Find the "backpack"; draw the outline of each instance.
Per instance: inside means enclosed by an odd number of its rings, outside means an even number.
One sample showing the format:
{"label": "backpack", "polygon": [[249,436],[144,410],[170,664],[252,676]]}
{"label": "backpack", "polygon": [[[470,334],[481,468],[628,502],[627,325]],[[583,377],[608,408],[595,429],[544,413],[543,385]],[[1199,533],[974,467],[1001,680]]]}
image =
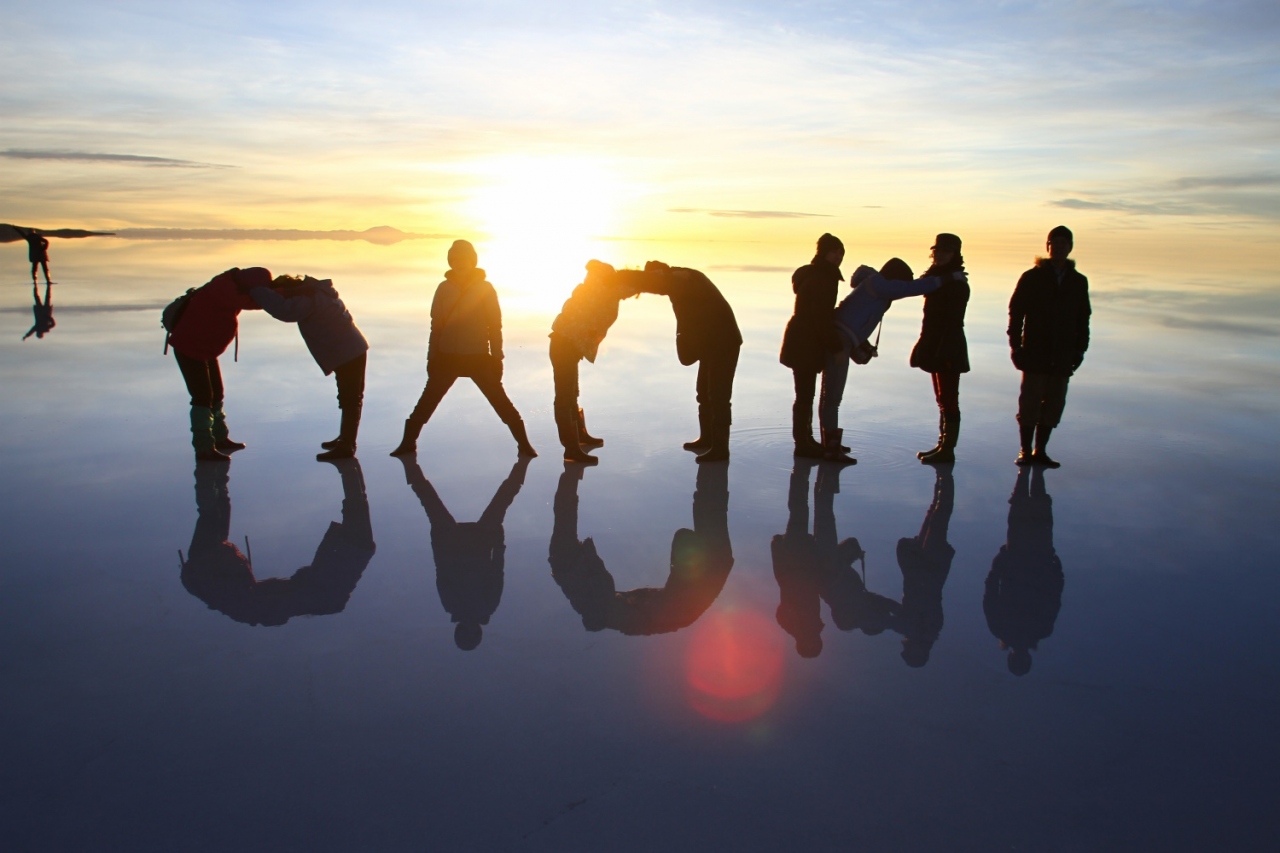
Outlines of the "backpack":
{"label": "backpack", "polygon": [[161,310],[161,324],[166,333],[163,354],[167,355],[169,347],[169,339],[189,304],[192,297],[198,288],[188,288],[185,293],[172,301]]}

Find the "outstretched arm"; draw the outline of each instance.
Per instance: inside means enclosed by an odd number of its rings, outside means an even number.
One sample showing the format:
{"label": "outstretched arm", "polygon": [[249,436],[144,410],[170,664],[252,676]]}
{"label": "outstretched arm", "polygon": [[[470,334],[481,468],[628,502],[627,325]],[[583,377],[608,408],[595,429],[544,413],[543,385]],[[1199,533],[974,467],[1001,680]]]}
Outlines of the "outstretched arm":
{"label": "outstretched arm", "polygon": [[499,488],[479,520],[482,525],[500,526],[505,518],[505,514],[518,494],[523,485],[527,468],[531,458],[522,456],[517,461],[506,479]]}
{"label": "outstretched arm", "polygon": [[435,490],[423,474],[419,465],[409,457],[402,457],[407,483],[411,488],[425,510],[432,525],[441,524],[452,526],[456,524],[454,519],[445,506]]}
{"label": "outstretched arm", "polygon": [[250,296],[262,309],[275,318],[284,322],[299,322],[310,314],[314,307],[314,299],[309,296],[301,296],[285,297],[280,293],[267,287],[255,287],[250,292]]}

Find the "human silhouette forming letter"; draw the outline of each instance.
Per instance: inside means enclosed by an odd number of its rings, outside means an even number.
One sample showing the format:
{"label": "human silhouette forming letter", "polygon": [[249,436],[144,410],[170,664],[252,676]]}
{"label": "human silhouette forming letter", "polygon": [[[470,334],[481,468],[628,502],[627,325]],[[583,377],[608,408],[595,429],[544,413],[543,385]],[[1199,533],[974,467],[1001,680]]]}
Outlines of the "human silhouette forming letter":
{"label": "human silhouette forming letter", "polygon": [[432,550],[436,571],[436,584],[441,603],[456,625],[454,636],[456,645],[463,650],[472,650],[481,643],[483,629],[499,605],[503,589],[505,544],[503,524],[506,513],[522,487],[531,457],[523,456],[519,458],[479,519],[474,522],[457,522],[412,457],[401,456],[406,481],[420,501],[430,521]]}
{"label": "human silhouette forming letter", "polygon": [[932,648],[940,634],[944,620],[942,594],[955,552],[946,539],[954,502],[954,482],[950,468],[937,468],[933,497],[919,532],[914,538],[900,538],[897,548],[897,557],[903,580],[903,595],[895,627],[903,635],[901,658],[911,667],[922,667],[927,663]]}
{"label": "human silhouette forming letter", "polygon": [[34,334],[40,339],[54,328],[56,324],[54,318],[51,297],[51,284],[46,283],[45,296],[42,304],[37,285],[33,281],[33,308],[34,322],[32,327],[23,337],[24,341]]}
{"label": "human silhouette forming letter", "polygon": [[256,579],[250,559],[229,541],[231,508],[228,489],[229,466],[197,465],[195,471],[198,518],[187,556],[182,564],[181,579],[183,587],[210,607],[238,622],[256,626],[281,626],[294,616],[335,614],[342,611],[376,550],[361,469],[357,460],[351,459],[333,463],[340,473],[343,491],[342,522],[331,522],[310,565],[301,568],[288,578]]}
{"label": "human silhouette forming letter", "polygon": [[933,262],[924,276],[940,276],[944,282],[940,288],[925,295],[921,331],[910,357],[910,365],[930,374],[936,402],[939,408],[939,438],[934,448],[916,454],[924,464],[947,464],[955,462],[954,449],[958,442],[961,418],[959,403],[960,375],[970,370],[964,326],[965,315],[970,295],[970,287],[967,281],[955,279],[952,273],[964,270],[961,239],[954,234],[942,233],[937,235],[931,251]]}
{"label": "human silhouette forming letter", "polygon": [[578,539],[578,486],[585,469],[580,465],[567,465],[560,478],[554,500],[554,525],[549,551],[549,561],[553,577],[589,632],[608,628],[630,636],[675,632],[693,624],[713,603],[722,590],[734,563],[728,528],[728,501],[727,466],[703,466],[698,469],[693,504],[693,529],[680,528],[672,538],[669,576],[662,588],[645,587],[619,592],[591,538]]}
{"label": "human silhouette forming letter", "polygon": [[1007,540],[994,559],[985,584],[983,607],[989,629],[1008,653],[1008,669],[1016,676],[1024,675],[1031,670],[1033,652],[1041,641],[1051,635],[1060,609],[1064,582],[1063,568],[1053,545],[1052,501],[1045,489],[1043,469],[1020,467],[1009,503]]}
{"label": "human silhouette forming letter", "polygon": [[50,244],[47,238],[37,229],[18,226],[12,226],[17,233],[28,243],[28,250],[33,286],[37,284],[37,268],[42,269],[46,284],[50,284],[48,249]]}

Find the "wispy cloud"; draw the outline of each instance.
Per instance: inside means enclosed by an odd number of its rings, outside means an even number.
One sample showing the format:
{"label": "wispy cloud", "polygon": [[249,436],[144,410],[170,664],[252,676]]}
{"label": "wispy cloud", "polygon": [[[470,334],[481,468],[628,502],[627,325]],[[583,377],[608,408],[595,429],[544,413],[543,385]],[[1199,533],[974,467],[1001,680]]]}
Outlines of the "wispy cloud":
{"label": "wispy cloud", "polygon": [[793,271],[793,267],[760,265],[738,265],[722,264],[720,265],[711,265],[707,268],[714,271],[744,272],[755,273],[789,273]]}
{"label": "wispy cloud", "polygon": [[157,228],[122,229],[115,232],[115,236],[129,240],[219,240],[274,241],[320,240],[349,241],[360,240],[379,245],[391,245],[405,240],[422,239],[441,239],[447,235],[410,233],[388,226],[379,226],[361,231],[343,230],[255,229],[203,229]]}
{"label": "wispy cloud", "polygon": [[788,219],[811,218],[830,218],[829,214],[771,210],[743,210],[721,209],[685,208],[669,208],[667,212],[678,213],[700,213],[715,217],[751,219]]}
{"label": "wispy cloud", "polygon": [[50,149],[8,149],[0,153],[0,157],[23,160],[62,161],[123,164],[156,167],[199,169],[222,169],[235,167],[225,165],[147,155],[85,152]]}

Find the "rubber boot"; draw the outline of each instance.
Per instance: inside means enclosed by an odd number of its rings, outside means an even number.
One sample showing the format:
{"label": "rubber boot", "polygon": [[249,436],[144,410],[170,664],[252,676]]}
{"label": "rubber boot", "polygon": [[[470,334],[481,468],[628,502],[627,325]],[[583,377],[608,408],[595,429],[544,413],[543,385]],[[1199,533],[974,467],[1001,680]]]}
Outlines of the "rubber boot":
{"label": "rubber boot", "polygon": [[578,408],[576,413],[577,417],[578,442],[580,446],[591,448],[597,448],[604,445],[604,440],[590,435],[586,430],[584,412],[582,408]]}
{"label": "rubber boot", "polygon": [[955,462],[954,449],[958,441],[960,426],[960,411],[944,413],[941,446],[937,452],[924,456],[921,461],[925,464],[950,464]]}
{"label": "rubber boot", "polygon": [[1020,451],[1014,463],[1020,466],[1028,465],[1032,463],[1033,452],[1032,448],[1036,430],[1035,425],[1025,425],[1019,424],[1020,442]]}
{"label": "rubber boot", "polygon": [[1049,457],[1046,451],[1046,447],[1053,428],[1041,424],[1036,427],[1035,434],[1035,447],[1031,457],[1032,464],[1054,469],[1061,467],[1060,463]]}
{"label": "rubber boot", "polygon": [[823,440],[823,460],[829,462],[842,465],[856,464],[857,460],[842,450],[841,438],[843,433],[842,429],[822,430]]}
{"label": "rubber boot", "polygon": [[812,424],[812,409],[806,410],[798,404],[793,404],[793,438],[795,445],[794,456],[802,458],[819,459],[825,458],[823,445],[813,439]]}
{"label": "rubber boot", "polygon": [[590,455],[584,451],[578,440],[578,427],[575,409],[565,408],[556,408],[554,412],[560,441],[564,449],[564,462],[591,465],[598,464],[598,458]]}
{"label": "rubber boot", "polygon": [[[516,439],[518,447],[518,455],[522,457],[535,458],[538,454],[529,441],[525,425],[522,419],[518,419],[508,425],[512,435]],[[578,414],[581,415],[581,409]]]}
{"label": "rubber boot", "polygon": [[712,432],[708,423],[708,418],[700,405],[698,414],[699,426],[699,437],[693,441],[687,442],[682,445],[683,449],[700,453],[711,448],[713,443]]}
{"label": "rubber boot", "polygon": [[728,461],[730,457],[729,447],[730,427],[728,423],[716,425],[713,429],[712,437],[707,450],[696,457],[695,461],[700,464],[705,463]]}
{"label": "rubber boot", "polygon": [[414,454],[417,449],[417,440],[424,425],[410,418],[404,422],[404,432],[400,444],[389,454],[393,456],[403,456]]}
{"label": "rubber boot", "polygon": [[940,411],[939,416],[939,435],[935,446],[929,450],[917,452],[917,457],[923,461],[942,450],[945,442],[945,433],[946,413]]}
{"label": "rubber boot", "polygon": [[340,432],[338,438],[330,448],[315,457],[320,461],[329,461],[354,458],[357,444],[357,437],[362,411],[362,407],[353,407],[341,409]]}
{"label": "rubber boot", "polygon": [[192,435],[192,441],[196,459],[201,461],[228,462],[230,457],[216,449],[213,434],[214,415],[212,409],[208,407],[192,405],[190,412],[190,424]]}
{"label": "rubber boot", "polygon": [[229,431],[221,404],[212,409],[213,422],[212,427],[212,433],[214,441],[214,447],[220,452],[227,454],[246,448],[246,444],[229,439]]}

